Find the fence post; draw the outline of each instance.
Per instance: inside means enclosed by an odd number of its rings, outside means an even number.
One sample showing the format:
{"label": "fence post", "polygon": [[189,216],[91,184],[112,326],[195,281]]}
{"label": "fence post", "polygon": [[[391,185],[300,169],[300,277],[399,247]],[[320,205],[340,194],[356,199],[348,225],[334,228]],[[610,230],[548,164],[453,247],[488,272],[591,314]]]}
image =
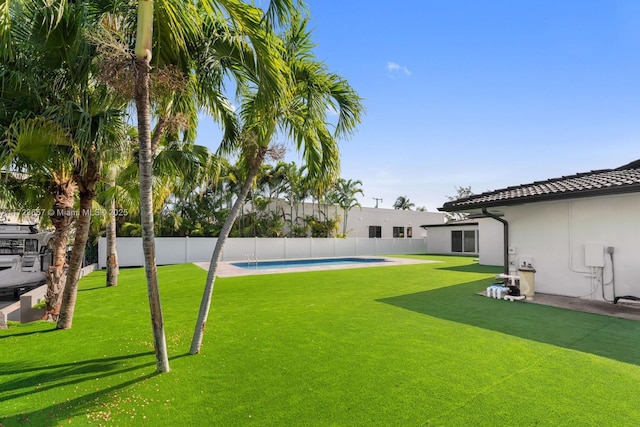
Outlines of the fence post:
{"label": "fence post", "polygon": [[258,238],[256,235],[254,238],[254,248],[255,260],[259,259],[258,258]]}

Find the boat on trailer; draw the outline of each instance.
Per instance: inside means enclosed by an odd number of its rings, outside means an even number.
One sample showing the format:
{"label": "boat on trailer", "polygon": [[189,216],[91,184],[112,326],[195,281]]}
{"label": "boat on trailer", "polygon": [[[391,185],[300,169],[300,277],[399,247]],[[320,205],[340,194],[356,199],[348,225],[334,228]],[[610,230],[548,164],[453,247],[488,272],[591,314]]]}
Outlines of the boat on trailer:
{"label": "boat on trailer", "polygon": [[48,269],[51,261],[51,251],[48,244],[53,233],[38,231],[36,224],[14,224],[0,223],[0,297],[18,299],[20,295],[42,285],[46,282],[45,273]]}

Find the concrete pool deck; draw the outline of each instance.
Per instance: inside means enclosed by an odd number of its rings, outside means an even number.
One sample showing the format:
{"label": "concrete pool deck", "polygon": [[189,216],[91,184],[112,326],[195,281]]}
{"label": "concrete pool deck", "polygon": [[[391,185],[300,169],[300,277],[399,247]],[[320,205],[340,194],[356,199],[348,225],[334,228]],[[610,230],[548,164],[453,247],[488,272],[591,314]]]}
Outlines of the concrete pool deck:
{"label": "concrete pool deck", "polygon": [[[351,258],[364,258],[368,259],[375,258],[380,258],[382,262],[368,262],[345,264],[330,264],[309,266],[291,267],[263,269],[256,269],[244,268],[233,265],[233,263],[243,262],[237,261],[230,262],[228,261],[220,262],[217,273],[217,277],[232,277],[254,275],[275,274],[299,272],[346,269],[373,267],[382,267],[404,265],[433,263],[440,261],[390,257],[374,256],[365,256],[361,257],[348,257]],[[193,263],[207,271],[209,267],[209,262],[197,262]],[[279,261],[277,260],[261,260],[264,261]],[[336,257],[340,259],[345,257]]]}

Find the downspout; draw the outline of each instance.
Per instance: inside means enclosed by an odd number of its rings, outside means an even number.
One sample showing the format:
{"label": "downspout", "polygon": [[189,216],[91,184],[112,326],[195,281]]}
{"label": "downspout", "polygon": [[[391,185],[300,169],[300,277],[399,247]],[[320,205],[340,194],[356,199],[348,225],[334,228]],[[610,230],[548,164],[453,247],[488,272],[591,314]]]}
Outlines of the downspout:
{"label": "downspout", "polygon": [[504,274],[509,275],[509,256],[508,252],[509,244],[509,225],[507,221],[501,218],[496,215],[489,212],[486,207],[482,207],[482,212],[483,214],[500,222],[503,224],[503,254]]}

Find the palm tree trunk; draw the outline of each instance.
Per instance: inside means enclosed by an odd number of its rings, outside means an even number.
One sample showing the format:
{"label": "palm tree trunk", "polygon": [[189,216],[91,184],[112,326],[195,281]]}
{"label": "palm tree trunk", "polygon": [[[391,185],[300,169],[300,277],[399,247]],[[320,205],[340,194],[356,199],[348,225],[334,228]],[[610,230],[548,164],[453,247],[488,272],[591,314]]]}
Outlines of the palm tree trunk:
{"label": "palm tree trunk", "polygon": [[190,350],[190,354],[198,354],[202,346],[203,337],[206,323],[210,307],[215,281],[216,273],[224,245],[232,227],[240,212],[242,206],[252,186],[255,177],[264,160],[267,149],[264,147],[260,147],[252,164],[248,175],[240,193],[233,206],[226,220],[218,237],[211,259],[205,286]]}
{"label": "palm tree trunk", "polygon": [[[291,202],[290,205],[290,224],[289,237],[293,237],[294,236],[293,232],[294,228],[293,211],[293,202]],[[290,199],[293,200],[293,199],[294,198]]]}
{"label": "palm tree trunk", "polygon": [[95,162],[95,158],[88,160],[87,180],[81,180],[76,177],[76,181],[78,182],[80,198],[80,211],[76,221],[76,231],[68,268],[61,306],[60,315],[57,324],[57,329],[70,329],[72,325],[77,295],[78,284],[88,238],[91,219],[91,210],[93,201],[95,197],[95,185],[97,181],[97,170]]}
{"label": "palm tree trunk", "polygon": [[119,268],[117,252],[116,233],[116,215],[115,217],[116,206],[115,199],[113,199],[110,204],[111,217],[106,226],[106,238],[107,254],[106,265],[107,269],[106,274],[106,287],[117,286],[118,282]]}
{"label": "palm tree trunk", "polygon": [[46,307],[46,311],[43,319],[52,322],[58,322],[64,286],[66,279],[66,252],[68,236],[73,220],[73,211],[74,199],[76,187],[72,180],[69,179],[64,182],[58,182],[51,186],[50,192],[54,201],[50,218],[55,230],[50,240],[50,244],[52,249],[52,260],[46,275],[47,290],[45,295]]}
{"label": "palm tree trunk", "polygon": [[343,227],[343,237],[347,238],[346,237],[347,224],[348,214],[348,209],[345,208],[344,210]]}
{"label": "palm tree trunk", "polygon": [[145,263],[145,269],[152,327],[154,338],[154,346],[156,358],[156,368],[158,372],[170,372],[164,328],[155,257],[154,224],[153,213],[152,180],[153,155],[151,147],[149,87],[149,58],[137,58],[136,60],[136,103],[140,150],[139,156],[140,180],[140,214],[142,229],[142,240]]}

